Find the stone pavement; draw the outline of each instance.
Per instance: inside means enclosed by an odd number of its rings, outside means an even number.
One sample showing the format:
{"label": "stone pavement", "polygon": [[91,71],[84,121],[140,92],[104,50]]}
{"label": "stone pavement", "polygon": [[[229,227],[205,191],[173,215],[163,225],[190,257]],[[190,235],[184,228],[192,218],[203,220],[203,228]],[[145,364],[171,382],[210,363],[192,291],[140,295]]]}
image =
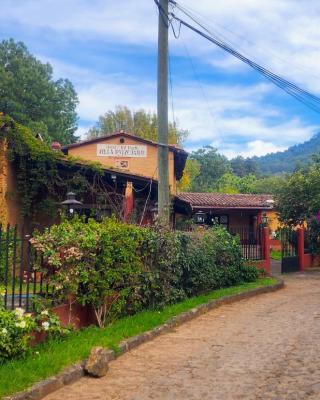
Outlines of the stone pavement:
{"label": "stone pavement", "polygon": [[80,400],[84,399],[99,400],[145,400],[149,399],[166,400],[191,400],[196,399],[207,400],[258,400],[320,400],[320,272],[315,273],[295,274],[285,277],[286,285],[285,289],[221,307],[199,317],[179,327],[174,331],[142,345],[112,362],[109,371],[105,377],[100,379],[85,378],[46,397],[45,400]]}

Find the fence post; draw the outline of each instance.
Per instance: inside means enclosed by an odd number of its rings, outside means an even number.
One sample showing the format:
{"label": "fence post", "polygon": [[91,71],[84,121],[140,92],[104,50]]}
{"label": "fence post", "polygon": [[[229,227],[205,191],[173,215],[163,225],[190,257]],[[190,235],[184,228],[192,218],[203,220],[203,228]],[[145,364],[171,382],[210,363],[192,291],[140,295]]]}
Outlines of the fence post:
{"label": "fence post", "polygon": [[265,263],[265,268],[266,272],[270,273],[271,271],[271,266],[270,247],[270,234],[269,227],[264,227],[263,230],[263,245],[264,249],[263,251]]}
{"label": "fence post", "polygon": [[297,249],[299,264],[299,268],[300,272],[303,272],[305,268],[304,267],[304,229],[302,228],[298,228],[297,231],[297,237],[298,241],[297,245]]}

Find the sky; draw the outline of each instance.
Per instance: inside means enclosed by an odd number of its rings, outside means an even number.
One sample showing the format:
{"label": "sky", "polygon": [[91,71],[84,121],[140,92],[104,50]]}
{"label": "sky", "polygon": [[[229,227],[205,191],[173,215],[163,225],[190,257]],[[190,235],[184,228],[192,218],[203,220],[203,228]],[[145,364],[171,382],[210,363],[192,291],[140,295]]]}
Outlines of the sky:
{"label": "sky", "polygon": [[[74,85],[79,97],[78,116],[78,134],[83,138],[87,130],[96,123],[99,116],[118,105],[125,105],[135,110],[143,108],[149,111],[156,111],[156,95],[157,31],[158,15],[154,0],[0,0],[1,8],[6,11],[0,27],[0,40],[11,38],[25,43],[31,53],[44,62],[48,62],[53,66],[55,78],[68,78]],[[183,146],[191,152],[206,145],[212,145],[228,157],[260,155],[284,150],[290,146],[307,140],[320,130],[320,116],[283,92],[250,68],[202,38],[183,27],[177,40],[170,30],[170,57],[172,89],[170,93],[170,120],[175,120],[179,127],[191,132]],[[203,0],[179,0],[179,4],[187,8],[216,35],[229,43],[239,51],[265,67],[315,94],[320,96],[320,31],[319,26],[320,4],[319,0],[225,0],[221,1]],[[176,14],[184,17],[179,11],[175,10]]]}

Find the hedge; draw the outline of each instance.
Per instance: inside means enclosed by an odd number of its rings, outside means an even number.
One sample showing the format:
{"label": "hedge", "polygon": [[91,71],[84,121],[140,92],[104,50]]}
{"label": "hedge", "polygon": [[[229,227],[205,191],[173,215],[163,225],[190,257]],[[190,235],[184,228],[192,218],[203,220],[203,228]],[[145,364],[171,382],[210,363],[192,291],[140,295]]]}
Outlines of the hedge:
{"label": "hedge", "polygon": [[92,219],[85,221],[79,217],[53,226],[41,234],[37,232],[32,240],[33,246],[43,254],[45,263],[39,267],[49,285],[54,288],[55,299],[61,301],[68,299],[76,300],[82,304],[93,306],[100,327],[122,316],[133,314],[140,310],[160,308],[194,295],[216,289],[253,281],[257,279],[259,272],[255,267],[245,265],[241,253],[238,238],[230,235],[224,228],[217,226],[205,231],[188,233],[148,227],[141,227],[121,223],[113,219],[106,219],[100,223]]}

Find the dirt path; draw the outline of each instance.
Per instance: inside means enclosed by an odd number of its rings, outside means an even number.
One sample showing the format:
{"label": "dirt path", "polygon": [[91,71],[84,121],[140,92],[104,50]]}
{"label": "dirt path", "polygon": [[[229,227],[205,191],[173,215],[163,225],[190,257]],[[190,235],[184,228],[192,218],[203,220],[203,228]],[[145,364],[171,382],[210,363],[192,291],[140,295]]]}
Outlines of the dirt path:
{"label": "dirt path", "polygon": [[277,292],[260,296],[214,310],[178,328],[171,333],[159,337],[122,356],[111,364],[107,376],[99,380],[85,378],[46,397],[46,400],[68,400],[95,399],[99,400],[120,399],[142,400],[151,399],[164,400],[168,399],[181,400],[199,399],[203,400],[270,399],[310,400],[320,399],[320,273],[304,275],[296,275],[286,278],[286,288]]}

